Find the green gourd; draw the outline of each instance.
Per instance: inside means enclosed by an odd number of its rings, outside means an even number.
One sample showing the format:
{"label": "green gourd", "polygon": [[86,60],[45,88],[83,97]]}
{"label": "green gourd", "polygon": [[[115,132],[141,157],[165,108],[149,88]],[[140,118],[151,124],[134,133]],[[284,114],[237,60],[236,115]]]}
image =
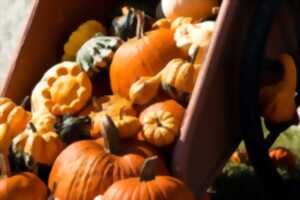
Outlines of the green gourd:
{"label": "green gourd", "polygon": [[76,56],[76,61],[81,65],[82,69],[86,72],[91,76],[95,74],[100,72],[102,68],[108,68],[111,62],[115,52],[121,45],[123,42],[122,38],[111,36],[104,36],[103,34],[99,33],[85,43],[79,50]]}

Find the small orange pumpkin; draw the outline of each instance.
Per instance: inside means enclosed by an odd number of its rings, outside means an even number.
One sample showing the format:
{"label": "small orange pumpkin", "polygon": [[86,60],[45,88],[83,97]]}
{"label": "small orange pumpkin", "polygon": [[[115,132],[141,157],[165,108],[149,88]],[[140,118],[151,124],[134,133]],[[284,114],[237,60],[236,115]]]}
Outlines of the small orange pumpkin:
{"label": "small orange pumpkin", "polygon": [[285,148],[281,147],[277,147],[269,152],[269,155],[272,161],[276,166],[285,167],[290,169],[294,169],[296,165],[296,160],[295,156],[292,152]]}
{"label": "small orange pumpkin", "polygon": [[43,200],[47,199],[47,188],[41,180],[35,175],[31,173],[27,172],[11,176],[10,175],[10,171],[8,162],[6,157],[2,155],[0,155],[1,174],[2,176],[0,179],[0,199],[3,200]]}
{"label": "small orange pumpkin", "polygon": [[159,102],[152,105],[148,107],[141,113],[139,118],[143,128],[142,134],[145,140],[150,143],[157,146],[163,146],[170,145],[175,139],[179,134],[179,129],[181,125],[183,118],[185,110],[180,104],[173,100],[166,100],[168,101]]}
{"label": "small orange pumpkin", "polygon": [[173,31],[165,28],[161,28],[148,32],[144,35],[140,18],[138,27],[139,33],[137,37],[130,40],[122,45],[116,52],[111,65],[110,72],[111,85],[113,93],[128,98],[129,93],[129,89],[134,82],[143,76],[152,76],[158,73],[171,59],[176,58],[186,58],[187,56],[183,51],[177,48],[173,37]]}
{"label": "small orange pumpkin", "polygon": [[[155,151],[144,143],[137,141],[120,141],[118,135],[118,131],[113,122],[108,116],[102,117],[104,138],[96,140],[87,140],[74,143],[65,149],[58,157],[55,162],[51,171],[48,184],[55,197],[66,200],[90,200],[94,198],[98,195],[104,193],[110,185],[119,180],[130,177],[138,176],[141,167],[145,159],[156,154]],[[159,159],[159,174],[166,174],[167,171],[162,161]]]}
{"label": "small orange pumpkin", "polygon": [[141,170],[139,177],[130,178],[126,179],[116,182],[106,191],[102,197],[102,200],[139,200],[143,199],[152,200],[195,200],[194,196],[184,183],[177,179],[173,177],[167,176],[157,176],[155,167],[157,161],[157,157],[153,157],[145,160],[144,164]]}

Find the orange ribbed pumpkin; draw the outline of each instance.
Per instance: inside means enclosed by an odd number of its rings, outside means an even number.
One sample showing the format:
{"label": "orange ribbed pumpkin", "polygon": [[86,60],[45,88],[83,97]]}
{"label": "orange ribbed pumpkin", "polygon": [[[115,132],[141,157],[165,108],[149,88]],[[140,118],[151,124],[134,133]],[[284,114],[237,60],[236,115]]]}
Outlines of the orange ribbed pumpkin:
{"label": "orange ribbed pumpkin", "polygon": [[[137,141],[118,141],[118,135],[117,130],[112,121],[108,116],[103,117],[104,139],[81,141],[71,145],[60,154],[54,164],[50,174],[48,185],[54,196],[60,199],[67,200],[92,200],[98,195],[104,193],[110,185],[119,180],[140,175],[139,171],[146,158],[155,155],[155,151],[144,143]],[[167,171],[162,160],[159,160],[159,174],[167,174]]]}
{"label": "orange ribbed pumpkin", "polygon": [[132,39],[122,45],[116,52],[110,69],[110,73],[111,85],[113,93],[128,98],[130,86],[142,76],[152,76],[156,74],[162,70],[168,62],[174,58],[187,58],[187,55],[183,51],[176,47],[176,43],[175,43],[172,30],[164,28],[160,28],[155,30],[148,32],[143,36]]}

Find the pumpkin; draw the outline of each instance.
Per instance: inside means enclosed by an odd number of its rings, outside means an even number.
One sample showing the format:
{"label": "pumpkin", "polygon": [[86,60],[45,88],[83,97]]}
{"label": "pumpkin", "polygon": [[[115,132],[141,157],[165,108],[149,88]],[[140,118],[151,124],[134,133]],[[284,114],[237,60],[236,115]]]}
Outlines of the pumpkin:
{"label": "pumpkin", "polygon": [[113,59],[112,64],[110,68],[110,75],[111,85],[113,93],[128,98],[129,96],[129,90],[132,84],[136,81],[143,76],[153,76],[159,72],[171,59],[176,58],[186,58],[187,55],[181,50],[177,48],[174,39],[173,31],[169,29],[162,28],[151,31],[144,34],[142,26],[142,17],[139,17],[138,29],[138,33],[137,37],[130,40],[124,43],[117,51]]}
{"label": "pumpkin", "polygon": [[259,98],[261,110],[261,115],[265,118],[266,122],[273,124],[278,124],[288,122],[293,120],[296,113],[296,108],[295,95],[297,84],[297,70],[296,65],[293,59],[290,55],[286,54],[282,54],[278,59],[283,69],[283,74],[281,80],[274,82],[261,84]]}
{"label": "pumpkin", "polygon": [[78,51],[84,43],[94,36],[97,32],[98,33],[106,34],[106,30],[104,26],[99,22],[95,20],[89,20],[79,26],[78,29],[71,34],[68,40],[64,46],[64,54],[62,59],[65,61],[74,61],[76,57],[76,55]]}
{"label": "pumpkin", "polygon": [[43,200],[47,199],[47,188],[41,180],[35,175],[31,173],[27,172],[26,172],[11,176],[9,166],[7,159],[4,155],[0,155],[1,170],[0,187],[0,199],[3,200]]}
{"label": "pumpkin", "polygon": [[26,111],[22,106],[17,106],[13,101],[9,99],[4,97],[0,97],[0,124],[7,124],[7,125],[9,129],[10,136],[13,137],[24,130],[26,127],[26,125],[31,118],[31,113]]}
{"label": "pumpkin", "polygon": [[12,133],[11,135],[9,128],[9,125],[5,123],[1,124],[0,125],[0,152],[2,152],[6,157],[9,153],[9,148],[12,141],[12,136],[11,138]]}
{"label": "pumpkin", "polygon": [[159,102],[149,106],[141,113],[139,118],[143,128],[142,134],[145,140],[151,144],[155,145],[160,147],[169,145],[174,142],[174,141],[179,134],[179,129],[184,115],[185,109],[174,100],[166,100],[168,101]]}
{"label": "pumpkin", "polygon": [[167,18],[174,19],[181,16],[186,17],[192,17],[194,20],[207,19],[213,16],[213,8],[219,6],[219,1],[217,0],[162,0],[162,10],[164,14]]}
{"label": "pumpkin", "polygon": [[194,56],[194,52],[199,48],[197,56],[195,58],[195,62],[196,64],[200,64],[202,63],[207,49],[212,38],[214,32],[216,28],[216,22],[214,21],[206,21],[194,24],[193,24],[188,21],[186,23],[182,23],[178,25],[177,26],[174,37],[176,42],[177,47],[179,47],[185,50],[192,57]]}
{"label": "pumpkin", "polygon": [[48,113],[36,113],[33,117],[32,121],[29,124],[27,129],[12,140],[12,148],[14,153],[19,156],[23,156],[25,161],[26,166],[30,168],[35,166],[37,164],[52,165],[54,161],[58,155],[64,148],[64,143],[60,139],[54,128],[56,120],[54,116]]}
{"label": "pumpkin", "polygon": [[[136,36],[136,30],[138,18],[138,13],[143,11],[136,9],[133,7],[124,6],[122,9],[122,14],[124,15],[114,18],[112,22],[112,31],[113,35],[115,35],[125,40],[132,38]],[[146,31],[151,29],[152,21],[153,21],[151,17],[145,14],[143,15],[144,19],[143,20],[145,21],[143,29]]]}
{"label": "pumpkin", "polygon": [[[118,131],[113,122],[107,115],[102,118],[104,138],[96,140],[89,140],[77,142],[72,144],[61,153],[56,160],[52,168],[49,179],[48,186],[56,198],[67,200],[89,200],[94,198],[98,195],[104,193],[111,184],[121,179],[137,176],[143,163],[146,158],[155,155],[154,150],[149,147],[144,143],[137,141],[120,141],[118,135]],[[159,161],[159,174],[166,174],[167,172],[163,163],[160,159]]]}
{"label": "pumpkin", "polygon": [[[199,73],[200,67],[201,66],[197,64],[193,64],[193,61],[191,62],[186,61],[182,59],[172,59],[167,65],[164,69],[161,76],[161,80],[162,88],[173,98],[178,100],[182,102],[188,102],[189,97],[192,92]],[[195,55],[196,57],[197,53],[197,51]]]}
{"label": "pumpkin", "polygon": [[138,118],[134,116],[130,115],[127,115],[124,110],[126,109],[121,109],[118,115],[112,112],[106,111],[99,112],[95,113],[92,113],[90,116],[92,120],[91,128],[90,133],[93,138],[97,138],[102,136],[102,122],[101,122],[104,115],[107,115],[111,117],[117,129],[118,129],[119,137],[123,139],[128,138],[132,138],[140,131],[141,127],[141,125]]}
{"label": "pumpkin", "polygon": [[284,167],[290,169],[295,169],[296,165],[296,160],[295,156],[292,152],[285,148],[281,147],[279,147],[272,149],[269,153],[269,155],[272,161],[276,166],[280,167]]}
{"label": "pumpkin", "polygon": [[55,124],[55,128],[61,139],[64,143],[69,144],[73,143],[73,142],[86,139],[90,139],[90,133],[91,121],[90,117],[83,117],[63,116],[60,121]]}
{"label": "pumpkin", "polygon": [[169,176],[158,176],[156,172],[156,167],[157,157],[153,157],[145,160],[144,164],[141,170],[139,177],[135,177],[122,180],[116,182],[111,186],[107,190],[102,197],[102,200],[139,200],[143,199],[152,200],[189,200],[195,200],[194,196],[184,183],[177,179],[173,177]]}
{"label": "pumpkin", "polygon": [[77,55],[76,56],[76,60],[81,66],[85,72],[86,72],[91,76],[95,75],[101,71],[101,69],[108,68],[111,63],[113,57],[115,52],[123,42],[119,37],[105,36],[101,34],[97,34],[97,35],[90,39],[86,42],[83,45],[78,51]]}
{"label": "pumpkin", "polygon": [[133,103],[127,99],[118,95],[108,95],[98,98],[93,98],[91,103],[80,113],[80,116],[85,116],[89,115],[94,112],[95,113],[103,111],[105,111],[110,114],[115,115],[119,115],[120,111],[122,110],[124,114],[129,115],[136,116],[136,112],[133,108]]}
{"label": "pumpkin", "polygon": [[46,72],[41,81],[37,84],[32,93],[31,99],[32,111],[33,112],[43,111],[50,112],[55,115],[64,115],[73,114],[81,110],[86,104],[91,97],[92,91],[92,84],[88,76],[85,72],[81,70],[79,64],[72,62],[64,62],[56,65]]}

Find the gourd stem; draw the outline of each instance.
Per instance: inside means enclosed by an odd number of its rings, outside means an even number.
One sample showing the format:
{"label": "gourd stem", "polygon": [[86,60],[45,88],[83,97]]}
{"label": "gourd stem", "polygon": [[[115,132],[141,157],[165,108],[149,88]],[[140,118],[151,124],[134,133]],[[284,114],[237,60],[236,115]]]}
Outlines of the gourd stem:
{"label": "gourd stem", "polygon": [[33,131],[32,132],[36,133],[37,131],[36,127],[31,121],[29,124],[29,128]]}
{"label": "gourd stem", "polygon": [[108,115],[104,115],[101,120],[102,120],[102,132],[104,140],[104,144],[105,150],[109,153],[117,155],[118,154],[121,152],[120,147],[120,143],[119,132],[112,119]]}
{"label": "gourd stem", "polygon": [[142,39],[140,38],[144,37],[144,32],[145,16],[144,12],[140,11],[136,11],[137,21],[137,25],[136,34],[138,39]]}
{"label": "gourd stem", "polygon": [[156,175],[156,167],[158,159],[159,159],[158,156],[154,156],[146,159],[145,160],[140,172],[140,181],[150,181],[155,179]]}
{"label": "gourd stem", "polygon": [[192,54],[191,59],[191,63],[194,64],[195,64],[197,58],[198,52],[199,54],[200,47],[198,46],[199,47],[195,48]]}
{"label": "gourd stem", "polygon": [[28,104],[30,100],[30,96],[26,96],[22,101],[20,105],[21,107],[25,108]]}
{"label": "gourd stem", "polygon": [[0,153],[0,163],[1,175],[5,177],[9,177],[11,174],[11,172],[9,162],[6,156],[2,153]]}

